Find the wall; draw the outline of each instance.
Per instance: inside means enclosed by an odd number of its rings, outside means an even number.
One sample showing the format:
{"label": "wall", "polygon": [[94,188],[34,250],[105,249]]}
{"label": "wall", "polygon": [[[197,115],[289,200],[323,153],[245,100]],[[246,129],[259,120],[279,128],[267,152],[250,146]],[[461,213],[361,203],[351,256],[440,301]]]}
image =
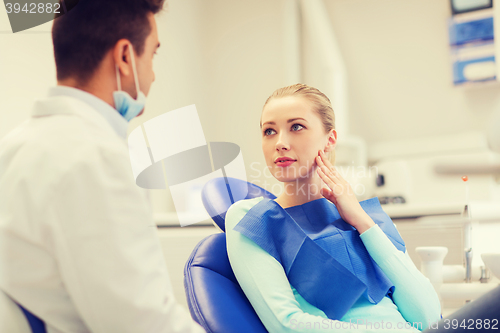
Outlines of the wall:
{"label": "wall", "polygon": [[[367,140],[368,144],[390,140],[406,139],[484,129],[492,112],[500,109],[500,95],[497,86],[469,90],[453,87],[451,80],[451,67],[447,42],[447,19],[450,14],[449,3],[445,0],[326,0],[325,4],[342,51],[349,76],[350,132]],[[156,81],[152,86],[145,115],[131,122],[130,130],[159,114],[190,104],[196,104],[207,141],[228,141],[236,143],[242,148],[249,179],[276,192],[281,189],[273,179],[264,176],[265,167],[260,145],[259,117],[263,102],[274,89],[287,84],[286,77],[284,42],[284,1],[170,0],[167,11],[157,17],[161,47],[155,61]],[[21,34],[0,33],[0,75],[0,137],[28,117],[33,101],[44,95],[47,88],[56,83],[50,38],[50,22]],[[315,56],[304,50],[303,77],[305,83],[315,83]],[[173,208],[169,191],[156,191],[152,194],[155,210],[166,211]],[[0,12],[0,31],[10,30],[5,13]]]}
{"label": "wall", "polygon": [[[223,141],[236,143],[241,147],[246,166],[248,178],[263,186],[266,177],[257,177],[257,171],[252,171],[250,165],[254,162],[259,163],[253,166],[260,174],[265,166],[260,146],[260,130],[259,126],[260,114],[264,101],[273,90],[284,85],[285,69],[283,64],[282,35],[282,13],[283,1],[267,1],[263,0],[239,2],[222,0],[202,1],[170,1],[168,13],[164,14],[158,18],[159,35],[162,46],[155,61],[156,80],[148,98],[148,109],[145,115],[131,122],[131,130],[145,121],[165,112],[190,104],[196,104],[198,112],[207,142]],[[173,209],[169,190],[154,190],[151,194],[155,211],[163,211]],[[271,184],[276,184],[272,179],[266,179]],[[274,186],[278,191],[281,186]]]}
{"label": "wall", "polygon": [[51,24],[47,23],[24,32],[12,34],[7,15],[3,8],[0,12],[0,138],[29,117],[33,103],[37,99],[45,96],[49,87],[56,84],[52,45],[50,33]]}
{"label": "wall", "polygon": [[349,75],[351,126],[352,133],[363,137],[369,143],[374,142],[459,133],[470,130],[483,130],[492,112],[500,109],[500,95],[498,86],[468,90],[457,88],[452,85],[452,72],[448,45],[447,20],[450,16],[449,0],[376,0],[333,0],[326,3],[346,64]]}

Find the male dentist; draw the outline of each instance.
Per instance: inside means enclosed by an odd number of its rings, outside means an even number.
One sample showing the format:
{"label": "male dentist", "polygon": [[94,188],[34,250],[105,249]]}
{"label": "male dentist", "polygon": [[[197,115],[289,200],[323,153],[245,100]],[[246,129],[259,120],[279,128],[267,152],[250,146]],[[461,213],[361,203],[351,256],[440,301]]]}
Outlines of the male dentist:
{"label": "male dentist", "polygon": [[70,12],[55,19],[52,30],[58,85],[50,90],[48,97],[35,103],[31,118],[0,141],[0,290],[44,321],[48,332],[141,333],[177,332],[190,333],[205,332],[175,300],[148,201],[143,191],[136,186],[131,170],[126,139],[128,121],[141,113],[154,76],[151,62],[159,43],[154,15],[163,8],[163,0],[81,0]]}

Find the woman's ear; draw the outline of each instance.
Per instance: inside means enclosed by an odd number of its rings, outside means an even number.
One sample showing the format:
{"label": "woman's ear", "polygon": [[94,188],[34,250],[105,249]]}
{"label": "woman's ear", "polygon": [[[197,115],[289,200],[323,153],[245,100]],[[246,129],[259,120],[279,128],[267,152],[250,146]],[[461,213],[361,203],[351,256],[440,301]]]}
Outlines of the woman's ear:
{"label": "woman's ear", "polygon": [[328,141],[326,145],[324,150],[325,152],[329,152],[333,151],[336,145],[337,141],[337,133],[335,129],[331,129],[328,135]]}

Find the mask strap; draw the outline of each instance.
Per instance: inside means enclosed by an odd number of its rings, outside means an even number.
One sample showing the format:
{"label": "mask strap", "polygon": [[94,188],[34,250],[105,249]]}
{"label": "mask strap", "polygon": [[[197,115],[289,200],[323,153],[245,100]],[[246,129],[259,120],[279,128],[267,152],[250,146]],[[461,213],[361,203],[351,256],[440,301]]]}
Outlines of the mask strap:
{"label": "mask strap", "polygon": [[115,64],[115,68],[116,76],[118,91],[121,91],[121,83],[120,72],[117,64]]}
{"label": "mask strap", "polygon": [[137,97],[140,95],[138,95],[140,90],[139,87],[138,77],[136,67],[134,55],[134,52],[132,44],[130,44],[131,51],[131,55],[132,65],[136,90]]}

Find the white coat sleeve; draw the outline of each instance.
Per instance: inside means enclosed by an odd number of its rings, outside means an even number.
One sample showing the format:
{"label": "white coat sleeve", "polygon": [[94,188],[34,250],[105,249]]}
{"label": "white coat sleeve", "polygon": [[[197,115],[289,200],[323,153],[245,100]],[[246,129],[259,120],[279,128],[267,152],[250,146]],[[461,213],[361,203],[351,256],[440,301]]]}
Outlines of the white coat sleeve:
{"label": "white coat sleeve", "polygon": [[187,311],[177,303],[174,297],[156,229],[144,195],[136,185],[131,174],[129,156],[119,149],[98,149],[94,147],[81,151],[83,158],[71,167],[54,190],[54,198],[47,208],[52,216],[51,234],[47,236],[50,240],[64,284],[77,310],[90,331],[97,333],[156,332],[200,333],[205,331],[193,321]]}

